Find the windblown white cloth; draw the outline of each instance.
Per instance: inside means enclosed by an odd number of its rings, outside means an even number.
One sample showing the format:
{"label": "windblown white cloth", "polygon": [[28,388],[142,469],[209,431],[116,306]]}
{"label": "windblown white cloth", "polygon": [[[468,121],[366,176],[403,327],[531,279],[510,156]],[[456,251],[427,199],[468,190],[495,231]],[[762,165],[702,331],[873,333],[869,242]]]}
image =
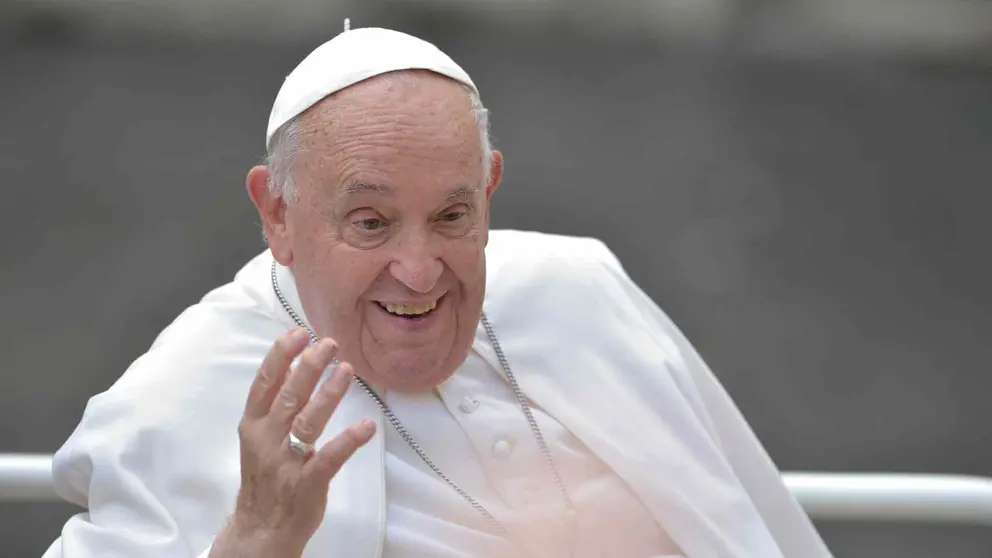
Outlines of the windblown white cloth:
{"label": "windblown white cloth", "polygon": [[[555,435],[556,456],[571,447],[580,449],[575,462],[594,468],[580,476],[564,473],[576,487],[593,486],[597,479],[619,478],[639,504],[624,504],[635,523],[642,512],[650,515],[655,531],[633,535],[658,538],[660,552],[668,552],[666,539],[691,558],[814,558],[831,556],[737,408],[688,342],[661,310],[631,281],[609,250],[600,241],[512,231],[493,231],[486,252],[488,272],[485,308],[524,394],[540,409],[541,422]],[[294,325],[273,294],[269,281],[270,253],[254,258],[234,279],[183,313],[108,391],[91,399],[80,425],[54,459],[56,489],[63,497],[89,509],[70,519],[45,558],[168,558],[206,556],[212,540],[233,510],[239,479],[237,427],[249,386],[261,360],[276,338]],[[375,437],[346,464],[332,482],[326,517],[307,547],[306,558],[392,558],[422,555],[411,534],[459,553],[450,525],[473,523],[475,511],[444,494],[442,486],[408,515],[392,504],[411,502],[401,464],[415,466],[370,398],[354,385],[341,403],[320,443],[360,418],[374,418],[380,427]],[[479,433],[465,423],[465,438],[447,446],[442,439],[430,440],[432,450],[445,465],[458,455],[486,469],[478,451],[465,450]],[[495,374],[502,374],[494,351],[480,327],[472,351]],[[486,376],[473,356],[457,371],[456,389]],[[419,402],[388,395],[406,420],[418,421]],[[280,282],[288,301],[301,311],[291,274],[280,267]],[[486,473],[496,479],[492,489],[499,496],[514,473]],[[449,528],[415,513],[440,513],[447,505]],[[499,408],[500,390],[484,389],[494,408]],[[429,400],[423,402],[424,417],[432,413]],[[509,489],[507,499],[524,493]],[[439,386],[441,401],[449,384]]]}

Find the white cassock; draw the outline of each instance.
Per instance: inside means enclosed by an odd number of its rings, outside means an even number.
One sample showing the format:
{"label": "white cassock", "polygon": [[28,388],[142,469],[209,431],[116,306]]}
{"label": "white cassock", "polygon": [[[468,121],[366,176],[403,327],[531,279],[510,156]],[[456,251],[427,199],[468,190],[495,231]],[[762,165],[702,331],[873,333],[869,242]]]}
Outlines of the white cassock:
{"label": "white cassock", "polygon": [[[469,357],[450,379],[426,394],[384,393],[386,401],[439,467],[506,525],[514,544],[539,557],[567,556],[571,547],[578,557],[654,558],[671,554],[696,558],[814,558],[831,556],[813,526],[785,486],[778,471],[722,387],[674,324],[628,277],[613,254],[600,241],[512,231],[492,231],[487,249],[487,287],[484,307],[524,394],[533,402],[534,413],[580,515],[577,541],[557,527],[564,505],[483,328],[479,328]],[[233,511],[240,479],[237,425],[256,369],[276,338],[295,325],[273,294],[270,279],[271,254],[264,252],[244,267],[232,282],[212,292],[178,318],[108,391],[92,398],[77,429],[54,458],[54,478],[59,495],[89,510],[71,518],[45,558],[170,558],[206,556],[213,539]],[[379,431],[332,480],[326,518],[306,548],[306,558],[491,557],[516,556],[513,546],[493,534],[485,519],[432,473],[393,430],[369,396],[354,384],[334,415],[321,443],[357,419],[375,418]],[[279,267],[279,282],[289,302],[302,314],[291,273]]]}

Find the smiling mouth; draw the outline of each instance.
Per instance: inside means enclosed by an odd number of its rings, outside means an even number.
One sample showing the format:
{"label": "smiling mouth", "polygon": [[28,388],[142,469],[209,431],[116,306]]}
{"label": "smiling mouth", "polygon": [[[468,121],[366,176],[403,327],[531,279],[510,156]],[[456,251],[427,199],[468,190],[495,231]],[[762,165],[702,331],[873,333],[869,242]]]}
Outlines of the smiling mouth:
{"label": "smiling mouth", "polygon": [[436,308],[440,299],[428,303],[418,304],[386,303],[376,301],[379,307],[388,313],[396,316],[412,320],[425,317],[431,314]]}

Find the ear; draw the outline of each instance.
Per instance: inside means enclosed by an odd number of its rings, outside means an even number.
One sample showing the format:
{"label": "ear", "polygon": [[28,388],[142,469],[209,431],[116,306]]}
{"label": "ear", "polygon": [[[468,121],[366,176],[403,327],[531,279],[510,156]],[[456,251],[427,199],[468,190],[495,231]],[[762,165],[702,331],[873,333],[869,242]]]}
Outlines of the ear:
{"label": "ear", "polygon": [[486,197],[484,245],[488,245],[489,234],[489,227],[491,207],[491,199],[500,184],[503,172],[503,157],[500,151],[493,150],[491,153],[491,168],[485,192]]}
{"label": "ear", "polygon": [[488,202],[500,184],[503,173],[503,158],[502,153],[496,150],[492,150],[491,155],[491,169],[486,188],[486,196]]}
{"label": "ear", "polygon": [[269,186],[271,175],[270,169],[266,166],[262,165],[253,167],[249,172],[246,179],[246,188],[248,195],[255,206],[261,220],[263,232],[275,260],[285,267],[293,262],[292,247],[286,224],[286,205],[283,198],[272,193]]}

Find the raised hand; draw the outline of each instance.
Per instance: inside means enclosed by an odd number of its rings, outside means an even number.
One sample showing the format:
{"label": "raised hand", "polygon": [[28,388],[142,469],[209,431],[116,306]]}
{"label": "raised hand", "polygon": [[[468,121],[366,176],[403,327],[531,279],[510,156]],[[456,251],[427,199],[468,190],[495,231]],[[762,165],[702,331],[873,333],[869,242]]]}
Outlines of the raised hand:
{"label": "raised hand", "polygon": [[[210,558],[278,556],[290,558],[300,556],[324,517],[329,482],[348,458],[374,435],[375,423],[370,420],[358,421],[318,449],[314,445],[348,388],[353,375],[351,365],[344,363],[336,366],[329,378],[317,388],[322,373],[336,361],[337,347],[333,340],[326,337],[307,349],[308,333],[300,328],[286,333],[276,341],[265,358],[250,389],[239,430],[241,453],[241,483],[235,512],[225,529],[218,535],[210,552]],[[291,372],[291,362],[302,352],[302,358]]]}

